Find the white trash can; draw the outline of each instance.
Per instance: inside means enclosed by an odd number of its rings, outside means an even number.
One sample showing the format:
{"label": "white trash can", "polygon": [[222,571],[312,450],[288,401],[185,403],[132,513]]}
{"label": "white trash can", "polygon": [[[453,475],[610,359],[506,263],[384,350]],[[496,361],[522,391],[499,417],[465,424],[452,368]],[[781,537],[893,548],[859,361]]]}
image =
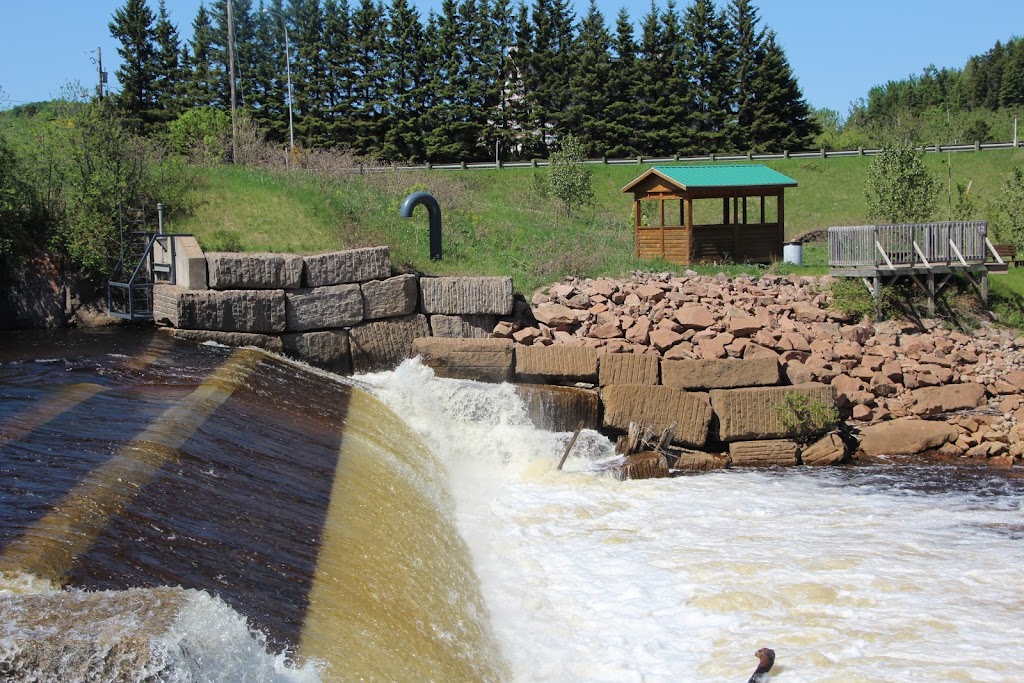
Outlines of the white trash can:
{"label": "white trash can", "polygon": [[783,261],[798,266],[802,266],[802,244],[799,240],[792,242],[784,243],[783,256]]}

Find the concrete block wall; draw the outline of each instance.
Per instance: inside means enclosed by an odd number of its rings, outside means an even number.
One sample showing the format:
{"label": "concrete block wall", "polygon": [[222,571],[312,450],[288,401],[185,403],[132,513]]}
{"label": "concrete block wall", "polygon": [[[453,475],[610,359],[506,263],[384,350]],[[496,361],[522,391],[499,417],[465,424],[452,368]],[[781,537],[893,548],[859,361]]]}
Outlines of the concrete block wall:
{"label": "concrete block wall", "polygon": [[428,337],[489,337],[500,315],[510,315],[513,305],[512,280],[507,277],[420,277],[411,273],[393,276],[388,247],[372,247],[306,256],[289,254],[213,252],[203,255],[195,244],[187,251],[190,276],[176,285],[158,284],[154,291],[154,321],[173,328],[176,335],[195,339],[216,340],[232,346],[242,342],[268,349],[280,349],[313,365],[341,373],[364,372],[393,368],[412,355],[413,339]]}

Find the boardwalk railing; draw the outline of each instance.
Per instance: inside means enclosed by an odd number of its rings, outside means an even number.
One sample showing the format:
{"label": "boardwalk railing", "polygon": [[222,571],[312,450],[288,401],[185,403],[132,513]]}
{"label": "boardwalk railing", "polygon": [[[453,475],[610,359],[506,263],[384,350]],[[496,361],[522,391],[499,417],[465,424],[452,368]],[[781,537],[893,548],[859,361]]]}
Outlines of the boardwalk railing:
{"label": "boardwalk railing", "polygon": [[829,261],[830,268],[857,268],[894,269],[903,267],[964,266],[984,263],[988,254],[996,254],[987,237],[987,222],[982,221],[833,227],[828,229]]}

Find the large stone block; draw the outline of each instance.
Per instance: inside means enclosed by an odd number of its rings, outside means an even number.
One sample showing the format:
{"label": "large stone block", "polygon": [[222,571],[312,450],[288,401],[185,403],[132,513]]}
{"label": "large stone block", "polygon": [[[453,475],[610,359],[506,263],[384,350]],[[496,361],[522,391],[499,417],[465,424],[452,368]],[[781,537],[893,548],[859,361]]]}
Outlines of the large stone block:
{"label": "large stone block", "polygon": [[419,293],[417,276],[413,274],[403,274],[388,279],[369,281],[361,284],[364,306],[364,316],[366,320],[405,316],[413,313],[416,309]]}
{"label": "large stone block", "polygon": [[600,356],[599,365],[599,385],[604,386],[622,384],[653,385],[658,384],[659,370],[659,357],[653,354],[613,353],[609,353]]}
{"label": "large stone block", "polygon": [[702,472],[727,468],[729,461],[728,456],[724,454],[712,453],[683,449],[678,456],[672,468],[678,471],[697,472]]}
{"label": "large stone block", "polygon": [[882,422],[861,428],[859,450],[868,456],[887,455],[911,455],[937,449],[947,443],[953,443],[959,437],[959,429],[944,422],[903,418],[886,422]]}
{"label": "large stone block", "polygon": [[458,338],[489,338],[497,323],[496,315],[483,314],[448,315],[437,314],[430,316],[430,324],[433,337]]}
{"label": "large stone block", "polygon": [[513,356],[511,339],[460,339],[424,337],[413,340],[412,355],[421,357],[423,363],[432,368],[437,376],[446,378],[467,379],[497,383],[509,381],[511,377]]}
{"label": "large stone block", "polygon": [[289,354],[317,367],[340,374],[350,374],[352,367],[348,330],[326,330],[309,332],[286,334],[281,337],[284,350]]}
{"label": "large stone block", "polygon": [[319,329],[335,329],[354,325],[364,320],[364,308],[363,297],[358,284],[345,284],[285,292],[287,304],[287,331],[298,332]]}
{"label": "large stone block", "polygon": [[730,443],[729,452],[732,467],[769,467],[773,466],[788,467],[798,465],[798,444],[790,440],[757,440],[755,441],[742,441]]}
{"label": "large stone block", "polygon": [[510,315],[513,307],[512,281],[510,277],[437,277],[435,278],[421,278],[420,283],[424,313],[432,314],[459,315],[466,314],[483,314]]}
{"label": "large stone block", "polygon": [[301,287],[304,263],[302,257],[293,254],[212,252],[206,255],[209,287],[218,290],[263,289],[296,289]]}
{"label": "large stone block", "polygon": [[746,360],[731,359],[723,360],[673,360],[663,359],[661,364],[662,384],[690,390],[707,389],[727,389],[744,387],[771,386],[779,384],[781,375],[780,367],[777,358],[757,358]]}
{"label": "large stone block", "polygon": [[718,438],[724,442],[771,439],[778,439],[788,436],[779,419],[777,406],[783,403],[787,394],[793,393],[805,396],[811,401],[817,401],[834,406],[834,389],[828,385],[812,383],[802,385],[721,390],[711,390],[710,395],[719,426]]}
{"label": "large stone block", "polygon": [[421,313],[399,318],[390,318],[365,323],[352,328],[350,332],[350,345],[354,373],[361,373],[392,369],[411,356],[413,341],[418,338],[429,336],[429,329],[426,318]]}
{"label": "large stone block", "polygon": [[[205,290],[182,290],[177,293],[176,309],[177,327],[184,329],[210,330],[228,332],[279,333],[285,330],[286,319],[284,290],[231,290],[227,291]],[[169,311],[161,310],[162,320],[173,317]]]}
{"label": "large stone block", "polygon": [[837,433],[833,432],[823,437],[813,444],[803,449],[801,453],[802,464],[810,466],[827,466],[841,463],[848,457],[848,449],[845,443]]}
{"label": "large stone block", "polygon": [[537,384],[519,384],[514,386],[518,395],[524,400],[531,422],[539,429],[551,431],[574,431],[581,421],[586,429],[599,429],[600,400],[596,390]]}
{"label": "large stone block", "polygon": [[179,303],[182,295],[188,288],[159,282],[154,284],[153,291],[153,314],[154,322],[159,325],[169,325],[173,327],[179,327]]}
{"label": "large stone block", "polygon": [[706,393],[688,392],[673,387],[630,385],[612,385],[602,389],[602,399],[604,410],[603,425],[612,430],[622,432],[628,430],[629,422],[637,422],[659,433],[675,423],[673,443],[691,448],[702,448],[707,441],[713,411]]}
{"label": "large stone block", "polygon": [[319,254],[304,257],[306,267],[305,272],[305,284],[309,287],[320,287],[341,284],[356,283],[389,278],[391,274],[391,263],[388,247],[371,247],[365,248]]}
{"label": "large stone block", "polygon": [[210,330],[168,329],[169,333],[174,337],[200,343],[213,342],[227,346],[236,347],[245,347],[249,346],[259,348],[276,353],[283,352],[282,338],[274,335],[239,332],[222,332]]}
{"label": "large stone block", "polygon": [[598,378],[598,356],[594,347],[542,346],[517,346],[515,350],[515,371],[517,379],[522,382],[553,383],[596,382]]}
{"label": "large stone block", "polygon": [[986,400],[986,390],[984,385],[976,383],[962,383],[920,388],[912,391],[910,396],[914,401],[910,409],[913,413],[919,415],[931,415],[960,410],[967,410],[976,408],[984,404]]}

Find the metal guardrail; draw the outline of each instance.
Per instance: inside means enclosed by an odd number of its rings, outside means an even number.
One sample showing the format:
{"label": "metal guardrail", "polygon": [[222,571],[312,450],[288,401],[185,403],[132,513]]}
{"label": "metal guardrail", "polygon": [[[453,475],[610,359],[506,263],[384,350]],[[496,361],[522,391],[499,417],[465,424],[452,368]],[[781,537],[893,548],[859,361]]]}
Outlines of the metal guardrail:
{"label": "metal guardrail", "polygon": [[[637,165],[684,162],[744,162],[789,159],[836,158],[879,155],[883,148],[860,148],[853,150],[829,150],[825,149],[790,152],[735,154],[714,154],[685,156],[679,155],[651,157],[642,156],[614,159],[604,158],[583,160],[587,164],[622,165]],[[383,166],[376,170],[416,171],[427,170],[485,170],[547,167],[550,161],[537,159],[528,161],[507,161],[466,162],[435,164]],[[1024,147],[1024,142],[981,143],[917,146],[926,153],[957,153],[1009,149]]]}

